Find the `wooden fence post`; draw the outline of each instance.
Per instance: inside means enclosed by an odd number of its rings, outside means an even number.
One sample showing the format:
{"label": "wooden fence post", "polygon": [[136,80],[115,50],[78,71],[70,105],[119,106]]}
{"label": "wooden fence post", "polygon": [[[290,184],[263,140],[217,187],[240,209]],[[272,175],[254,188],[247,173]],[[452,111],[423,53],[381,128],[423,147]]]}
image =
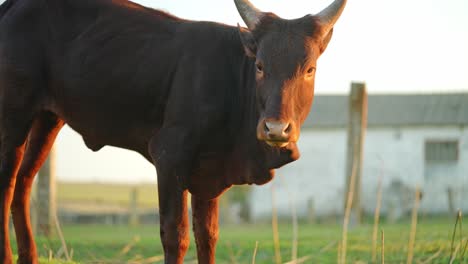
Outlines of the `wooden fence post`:
{"label": "wooden fence post", "polygon": [[[365,136],[365,132],[367,124],[367,93],[365,83],[352,83],[351,88],[351,92],[349,98],[349,114],[348,127],[347,152],[346,175],[346,190],[345,197],[347,197],[349,192],[352,191],[351,200],[351,209],[349,222],[351,226],[361,223],[362,211],[360,199],[363,157],[363,145]],[[349,189],[351,185],[354,185],[354,190]],[[351,184],[351,180],[355,180],[354,184]],[[353,178],[352,173],[356,173]],[[345,207],[347,203],[345,199]],[[354,165],[356,168],[352,169]]]}
{"label": "wooden fence post", "polygon": [[43,236],[50,237],[51,235],[54,223],[54,216],[56,213],[56,202],[55,159],[55,152],[53,147],[47,159],[39,172],[38,176],[37,189],[37,196],[36,200],[37,202],[36,225],[36,234]]}

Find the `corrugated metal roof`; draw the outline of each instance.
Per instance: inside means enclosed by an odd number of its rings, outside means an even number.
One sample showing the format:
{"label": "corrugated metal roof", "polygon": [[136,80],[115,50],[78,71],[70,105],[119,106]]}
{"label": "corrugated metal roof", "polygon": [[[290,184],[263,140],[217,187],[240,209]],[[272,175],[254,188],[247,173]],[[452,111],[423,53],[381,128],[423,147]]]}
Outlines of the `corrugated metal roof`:
{"label": "corrugated metal roof", "polygon": [[[368,126],[381,126],[428,125],[438,126],[453,125],[468,125],[468,93],[456,93],[452,94],[414,94],[368,95]],[[311,112],[303,126],[309,128],[340,127],[347,126],[348,116],[348,95],[316,95]]]}

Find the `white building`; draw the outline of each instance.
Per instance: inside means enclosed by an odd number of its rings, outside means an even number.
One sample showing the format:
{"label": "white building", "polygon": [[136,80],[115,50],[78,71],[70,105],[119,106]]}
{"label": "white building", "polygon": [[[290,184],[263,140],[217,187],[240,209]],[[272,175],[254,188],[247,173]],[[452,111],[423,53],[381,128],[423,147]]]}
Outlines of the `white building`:
{"label": "white building", "polygon": [[[416,186],[420,187],[423,193],[420,209],[422,213],[445,213],[459,208],[468,213],[468,143],[468,94],[414,94],[409,95],[368,95],[368,126],[365,138],[361,201],[363,209],[367,212],[371,212],[375,209],[378,178],[383,175],[383,193],[382,208],[383,212],[398,216],[410,210]],[[317,95],[313,107],[308,119],[303,127],[299,144],[301,159],[277,171],[277,178],[270,184],[252,189],[251,198],[251,211],[253,219],[271,216],[272,200],[271,192],[273,184],[276,203],[279,214],[290,215],[293,207],[302,218],[312,211],[318,216],[342,214],[344,201],[348,107],[348,96],[339,96]]]}

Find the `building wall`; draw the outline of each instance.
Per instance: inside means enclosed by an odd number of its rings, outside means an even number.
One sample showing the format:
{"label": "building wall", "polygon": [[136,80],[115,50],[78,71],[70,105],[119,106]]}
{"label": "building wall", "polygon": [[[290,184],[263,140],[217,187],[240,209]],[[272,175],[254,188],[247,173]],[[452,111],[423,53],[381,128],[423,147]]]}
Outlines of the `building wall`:
{"label": "building wall", "polygon": [[[378,178],[382,175],[384,187],[382,205],[383,213],[403,214],[411,208],[416,185],[422,189],[421,211],[429,213],[441,213],[449,211],[447,189],[452,188],[454,209],[461,208],[468,212],[468,203],[463,203],[463,199],[468,199],[468,127],[411,127],[391,128],[368,128],[365,140],[362,188],[362,205],[365,211],[372,212],[375,207]],[[266,185],[254,187],[251,196],[252,215],[254,219],[271,216],[272,198],[271,192],[274,185],[276,205],[280,214],[289,215],[294,208],[300,216],[305,216],[312,211],[317,215],[341,215],[344,201],[345,166],[346,162],[346,129],[311,129],[302,131],[299,147],[301,152],[301,159],[278,170],[274,181]],[[450,165],[450,168],[439,167],[437,180],[424,175],[428,173],[425,160],[425,142],[429,140],[441,141],[448,140],[458,140],[459,153],[457,162]]]}

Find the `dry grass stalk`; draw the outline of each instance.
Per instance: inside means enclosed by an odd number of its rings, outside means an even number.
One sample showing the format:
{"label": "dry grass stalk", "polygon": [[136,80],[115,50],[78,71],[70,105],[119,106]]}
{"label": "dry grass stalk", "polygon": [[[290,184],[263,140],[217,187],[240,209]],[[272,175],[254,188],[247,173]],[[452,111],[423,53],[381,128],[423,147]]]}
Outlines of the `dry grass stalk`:
{"label": "dry grass stalk", "polygon": [[384,264],[385,262],[385,242],[384,231],[382,228],[381,233],[381,264]]}
{"label": "dry grass stalk", "polygon": [[341,242],[339,242],[337,248],[337,264],[341,264],[341,247],[342,249],[341,245]]}
{"label": "dry grass stalk", "polygon": [[357,162],[357,160],[355,159],[352,166],[352,173],[350,178],[349,189],[347,196],[343,224],[342,237],[342,241],[340,245],[341,247],[339,263],[344,264],[346,263],[347,240],[347,236],[350,217],[353,199],[356,182]]}
{"label": "dry grass stalk", "polygon": [[276,203],[275,196],[275,191],[273,183],[271,188],[272,202],[272,222],[273,238],[274,242],[275,258],[275,262],[276,264],[280,264],[282,263],[280,249],[279,237],[278,224],[278,219]]}
{"label": "dry grass stalk", "polygon": [[125,245],[119,253],[118,256],[121,257],[125,255],[138,243],[140,239],[139,236],[135,236],[130,242]]}
{"label": "dry grass stalk", "polygon": [[460,261],[462,264],[464,260],[464,256],[466,252],[468,244],[468,238],[465,242],[465,244],[463,248],[463,250],[460,257]]}
{"label": "dry grass stalk", "polygon": [[[455,243],[455,239],[457,228],[461,219],[461,211],[458,211],[456,218],[455,224],[453,230],[451,242],[451,250],[450,259],[455,258],[455,249],[454,247]],[[461,235],[461,228],[460,230],[460,237]]]}
{"label": "dry grass stalk", "polygon": [[312,257],[310,254],[309,256],[305,256],[297,259],[295,260],[290,261],[283,264],[299,264],[304,263],[312,258]]}
{"label": "dry grass stalk", "polygon": [[332,241],[321,249],[320,249],[319,253],[323,253],[327,251],[332,248],[336,243],[337,245],[337,241]]}
{"label": "dry grass stalk", "polygon": [[60,247],[58,251],[56,252],[55,257],[57,259],[61,259],[63,254],[64,254],[64,250],[63,247]]}
{"label": "dry grass stalk", "polygon": [[377,201],[375,210],[374,215],[374,221],[372,241],[372,263],[376,263],[377,259],[377,246],[378,228],[379,224],[380,212],[382,196],[382,189],[383,173],[384,167],[383,162],[382,160],[382,164],[379,178],[378,182],[377,193]]}
{"label": "dry grass stalk", "polygon": [[64,236],[63,235],[61,227],[56,212],[54,212],[53,215],[56,228],[58,236],[59,236],[66,258],[67,261],[71,261],[71,260],[67,247]]}
{"label": "dry grass stalk", "polygon": [[293,261],[297,260],[298,244],[298,222],[296,206],[295,201],[294,194],[290,192],[290,190],[288,187],[286,182],[285,182],[283,177],[280,177],[281,183],[286,189],[287,190],[289,203],[291,210],[292,219],[292,223],[293,235],[292,233],[291,260]]}
{"label": "dry grass stalk", "polygon": [[297,260],[298,244],[298,225],[297,214],[295,204],[294,202],[291,202],[292,210],[292,226],[293,230],[292,247],[292,259],[293,261]]}
{"label": "dry grass stalk", "polygon": [[312,256],[305,256],[303,257],[302,257],[296,260],[296,264],[299,264],[304,263],[310,259],[311,259]]}
{"label": "dry grass stalk", "polygon": [[155,256],[138,261],[134,261],[128,263],[130,264],[149,264],[158,262],[164,260],[164,256],[160,255],[161,256]]}
{"label": "dry grass stalk", "polygon": [[439,250],[427,259],[423,261],[420,262],[420,264],[428,264],[433,263],[433,259],[434,260],[442,253],[443,249],[443,247],[440,247]]}
{"label": "dry grass stalk", "polygon": [[[462,231],[462,222],[463,224],[462,214],[461,210],[458,210],[457,218],[460,220],[458,220],[459,222],[459,228],[460,248],[463,244]],[[460,264],[461,262],[461,254],[460,255]],[[463,250],[460,250],[460,253],[463,253],[461,251]]]}
{"label": "dry grass stalk", "polygon": [[258,248],[258,244],[259,244],[257,240],[256,242],[252,258],[252,264],[255,264],[256,256]]}
{"label": "dry grass stalk", "polygon": [[233,248],[231,242],[227,241],[226,245],[227,245],[228,250],[231,261],[232,264],[237,264],[236,258],[234,254]]}
{"label": "dry grass stalk", "polygon": [[413,262],[414,248],[416,233],[417,224],[418,210],[420,198],[420,192],[419,187],[416,187],[415,198],[414,206],[412,212],[411,228],[410,232],[410,236],[408,246],[407,264],[411,264]]}
{"label": "dry grass stalk", "polygon": [[226,244],[227,247],[229,252],[229,256],[231,259],[231,263],[233,264],[237,264],[236,256],[234,254],[234,248],[233,250],[231,242],[227,241]]}
{"label": "dry grass stalk", "polygon": [[455,261],[457,253],[461,246],[461,245],[459,242],[454,250],[453,255],[452,253],[449,261],[449,264],[451,264]]}

